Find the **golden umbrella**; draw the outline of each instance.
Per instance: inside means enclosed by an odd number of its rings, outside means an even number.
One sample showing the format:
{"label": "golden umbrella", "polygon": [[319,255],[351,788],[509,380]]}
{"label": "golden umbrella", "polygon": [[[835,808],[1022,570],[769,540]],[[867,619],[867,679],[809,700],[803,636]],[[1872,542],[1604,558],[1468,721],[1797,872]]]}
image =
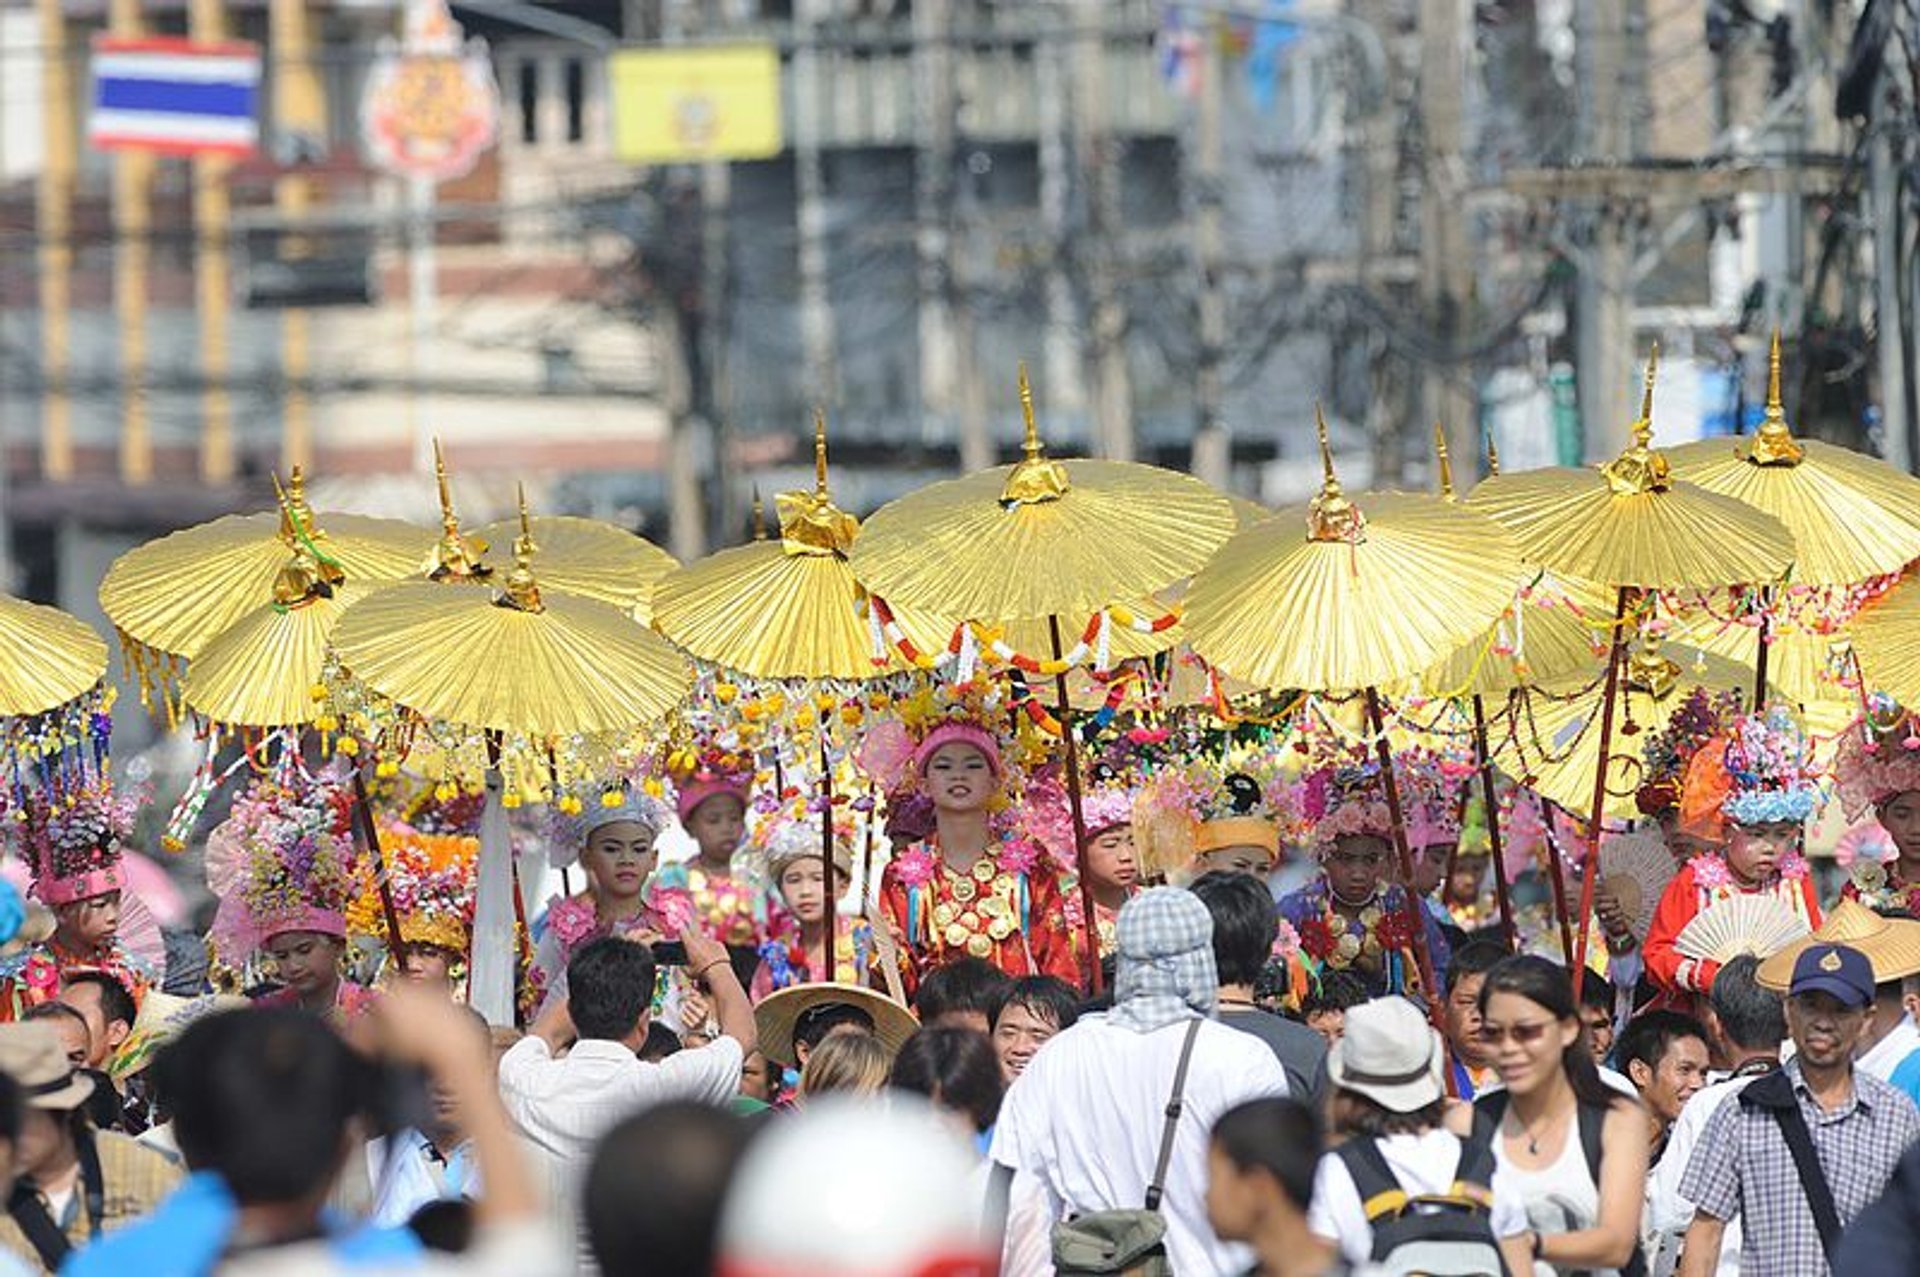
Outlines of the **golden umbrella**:
{"label": "golden umbrella", "polygon": [[666,641],[611,604],[559,593],[543,595],[531,567],[537,546],[523,505],[522,532],[515,545],[515,566],[499,592],[448,588],[420,580],[389,586],[350,609],[333,634],[342,667],[372,691],[421,716],[487,732],[549,737],[622,731],[657,719],[673,707],[691,684],[691,671],[684,658]]}
{"label": "golden umbrella", "polygon": [[[1872,457],[1820,441],[1795,439],[1786,420],[1780,394],[1781,358],[1779,334],[1775,331],[1770,352],[1769,393],[1763,423],[1754,437],[1704,440],[1672,451],[1675,474],[1713,491],[1740,499],[1780,519],[1793,534],[1796,552],[1792,575],[1794,584],[1819,588],[1843,587],[1897,572],[1920,555],[1920,480]],[[1770,672],[1786,656],[1770,638],[1774,630],[1769,589],[1756,634],[1746,635],[1755,668],[1756,704],[1764,703]],[[1808,699],[1804,676],[1793,690],[1796,699]]]}
{"label": "golden umbrella", "polygon": [[[1146,465],[1096,460],[1057,461],[1046,457],[1035,423],[1030,386],[1022,365],[1018,382],[1026,432],[1022,461],[922,488],[885,506],[868,520],[849,557],[858,580],[891,607],[978,622],[1045,619],[1056,668],[1061,660],[1060,617],[1079,621],[1129,601],[1152,595],[1195,573],[1233,529],[1235,513],[1225,498],[1196,478]],[[1091,930],[1095,913],[1084,858],[1084,814],[1064,669],[1054,669],[1089,953],[1098,953]],[[1100,988],[1099,964],[1091,962],[1093,988]]]}
{"label": "golden umbrella", "polygon": [[1780,340],[1776,330],[1770,353],[1769,393],[1763,423],[1754,436],[1703,440],[1673,449],[1670,454],[1674,477],[1740,500],[1773,516],[1786,526],[1794,540],[1793,582],[1812,586],[1843,586],[1896,572],[1920,556],[1920,479],[1895,469],[1882,460],[1816,440],[1795,439],[1786,420],[1780,392],[1781,363]]}
{"label": "golden umbrella", "polygon": [[1319,426],[1324,475],[1322,492],[1307,504],[1279,514],[1231,537],[1197,575],[1188,591],[1184,626],[1193,649],[1217,669],[1249,682],[1273,689],[1356,689],[1396,683],[1484,630],[1511,602],[1524,573],[1514,541],[1499,525],[1470,509],[1424,494],[1384,493],[1367,497],[1365,514],[1345,496],[1334,472],[1323,418]]}
{"label": "golden umbrella", "polygon": [[833,503],[828,486],[824,418],[815,418],[815,490],[782,493],[775,496],[781,535],[777,541],[756,541],[722,551],[663,575],[653,592],[653,626],[696,658],[758,678],[860,680],[899,669],[898,661],[876,663],[870,627],[859,613],[865,595],[847,561],[860,529],[859,521]]}
{"label": "golden umbrella", "polygon": [[866,522],[849,558],[860,581],[898,610],[986,622],[1067,617],[1078,621],[1125,600],[1143,598],[1195,573],[1234,528],[1235,514],[1226,499],[1198,479],[1144,464],[1078,459],[1061,462],[1046,457],[1035,425],[1030,390],[1022,370],[1020,384],[1026,431],[1023,461],[924,487],[881,508]]}
{"label": "golden umbrella", "polygon": [[[1639,816],[1634,799],[1644,779],[1644,761],[1637,755],[1602,750],[1598,729],[1604,706],[1597,678],[1584,681],[1533,687],[1513,692],[1497,721],[1500,738],[1492,751],[1496,764],[1515,780],[1570,811],[1579,811],[1591,800],[1602,757],[1606,758],[1603,817],[1621,821]],[[1743,690],[1747,675],[1740,662],[1692,648],[1643,637],[1623,663],[1615,699],[1631,738],[1658,731],[1697,686],[1718,692]]]}
{"label": "golden umbrella", "polygon": [[[661,578],[679,566],[677,560],[652,542],[620,527],[597,520],[567,516],[542,516],[532,520],[531,531],[542,553],[541,583],[545,588],[596,599],[631,611],[643,625],[651,619],[650,606],[654,588]],[[482,529],[479,537],[486,543],[509,544],[517,532],[514,520],[503,520]]]}
{"label": "golden umbrella", "polygon": [[303,472],[296,466],[289,480],[285,503],[278,512],[227,516],[156,539],[121,556],[110,568],[99,589],[101,605],[120,633],[123,647],[147,687],[163,678],[166,669],[197,655],[212,640],[271,597],[277,578],[299,548],[357,583],[400,579],[418,568],[432,541],[430,532],[402,521],[343,515],[329,516],[322,527],[305,501]]}
{"label": "golden umbrella", "polygon": [[42,715],[77,699],[97,687],[108,664],[106,644],[89,624],[61,610],[0,594],[0,718],[24,718]]}
{"label": "golden umbrella", "polygon": [[[1412,866],[1392,755],[1376,688],[1426,666],[1488,625],[1510,604],[1524,574],[1514,542],[1497,524],[1443,497],[1389,492],[1367,497],[1365,512],[1344,494],[1334,471],[1324,416],[1315,412],[1324,474],[1322,491],[1304,506],[1282,513],[1232,537],[1192,582],[1185,622],[1193,649],[1220,670],[1272,689],[1364,690],[1404,881],[1412,882]],[[1416,956],[1426,988],[1436,988],[1422,919],[1412,919]]]}
{"label": "golden umbrella", "polygon": [[[1633,424],[1633,442],[1619,457],[1593,471],[1562,467],[1491,477],[1478,486],[1467,501],[1512,530],[1528,562],[1553,572],[1618,590],[1600,714],[1599,754],[1609,756],[1624,643],[1622,628],[1633,596],[1643,590],[1713,589],[1775,580],[1785,573],[1793,557],[1793,534],[1777,519],[1737,500],[1673,479],[1667,458],[1651,446],[1653,390],[1659,354],[1656,344],[1648,362],[1640,416]],[[1586,864],[1595,864],[1606,795],[1606,767],[1594,768]],[[1595,873],[1584,876],[1574,965],[1576,993],[1582,979]]]}
{"label": "golden umbrella", "polygon": [[1903,705],[1920,705],[1920,583],[1911,570],[1896,586],[1857,612],[1849,628],[1864,687],[1886,692]]}

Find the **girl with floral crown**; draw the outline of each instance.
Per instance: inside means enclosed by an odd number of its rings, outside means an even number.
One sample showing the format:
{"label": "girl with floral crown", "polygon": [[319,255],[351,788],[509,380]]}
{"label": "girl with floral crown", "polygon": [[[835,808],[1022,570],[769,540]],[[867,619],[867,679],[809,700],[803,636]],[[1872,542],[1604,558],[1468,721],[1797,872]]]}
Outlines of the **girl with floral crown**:
{"label": "girl with floral crown", "polygon": [[573,954],[588,941],[614,935],[649,944],[675,939],[693,917],[692,903],[683,892],[648,891],[658,863],[657,839],[667,823],[666,809],[639,789],[621,788],[587,799],[569,798],[556,805],[552,813],[550,859],[559,868],[578,861],[589,878],[586,892],[550,902],[530,973],[529,1003],[538,1011],[553,997],[565,996],[565,972]]}
{"label": "girl with floral crown", "polygon": [[269,774],[254,778],[233,802],[228,818],[209,835],[206,856],[207,884],[221,902],[208,941],[214,960],[236,971],[247,971],[263,959],[280,988],[258,999],[260,1005],[297,1007],[341,1021],[362,1012],[372,999],[368,989],[345,979],[346,909],[355,892],[359,869],[351,822],[353,797],[337,771],[306,774],[298,758],[288,755]]}
{"label": "girl with floral crown", "polygon": [[655,876],[653,892],[690,901],[694,915],[708,935],[731,949],[755,950],[770,934],[769,884],[738,855],[746,841],[753,772],[750,761],[709,747],[691,765],[674,771],[675,814],[698,849],[693,859],[663,865]]}
{"label": "girl with floral crown", "polygon": [[[33,874],[31,894],[51,909],[56,923],[52,937],[0,960],[0,1020],[16,1019],[32,1007],[55,999],[65,974],[81,970],[102,972],[116,978],[138,1002],[155,981],[164,960],[157,926],[128,890],[123,857],[131,843],[137,800],[117,795],[103,772],[34,789],[7,816],[8,841]],[[137,957],[126,939],[135,929],[151,941]]]}
{"label": "girl with floral crown", "polygon": [[1857,858],[1842,896],[1859,900],[1877,910],[1899,909],[1920,916],[1920,723],[1883,693],[1870,695],[1865,720],[1845,733],[1840,743],[1835,764],[1838,791],[1848,823],[1859,823],[1871,812],[1892,843],[1895,855],[1883,863]]}
{"label": "girl with floral crown", "polygon": [[1682,931],[1701,912],[1742,896],[1772,896],[1793,910],[1812,931],[1822,921],[1814,886],[1800,846],[1806,821],[1813,813],[1818,793],[1809,773],[1807,740],[1782,711],[1737,717],[1723,735],[1697,750],[1688,764],[1678,817],[1683,830],[1725,850],[1701,852],[1682,866],[1661,897],[1642,950],[1647,974],[1664,991],[1706,995],[1720,967],[1715,961],[1685,957],[1675,945]]}
{"label": "girl with floral crown", "polygon": [[[783,811],[761,826],[767,869],[782,906],[783,927],[759,949],[760,963],[749,990],[754,1003],[777,991],[798,984],[826,981],[863,986],[877,983],[882,973],[875,927],[865,917],[844,915],[835,905],[852,883],[851,849],[856,833],[850,828],[836,828],[832,886],[826,884],[822,864],[821,831],[815,818]],[[826,946],[831,918],[833,942],[832,974],[827,976]]]}
{"label": "girl with floral crown", "polygon": [[1076,987],[1084,983],[1065,917],[1063,876],[1044,847],[1010,821],[996,821],[991,810],[1007,780],[1000,748],[993,734],[976,719],[947,717],[929,729],[907,759],[914,784],[933,804],[933,831],[897,854],[886,867],[880,885],[880,910],[897,946],[908,996],[928,972],[967,956],[988,960],[1013,977],[1049,973]]}
{"label": "girl with floral crown", "polygon": [[1429,959],[1437,981],[1449,961],[1449,948],[1438,925],[1403,883],[1390,880],[1394,870],[1391,817],[1377,766],[1368,761],[1321,767],[1302,779],[1298,806],[1311,844],[1323,867],[1319,879],[1279,900],[1280,913],[1298,935],[1301,955],[1317,969],[1345,970],[1365,980],[1373,996],[1420,992],[1414,927],[1424,927]]}

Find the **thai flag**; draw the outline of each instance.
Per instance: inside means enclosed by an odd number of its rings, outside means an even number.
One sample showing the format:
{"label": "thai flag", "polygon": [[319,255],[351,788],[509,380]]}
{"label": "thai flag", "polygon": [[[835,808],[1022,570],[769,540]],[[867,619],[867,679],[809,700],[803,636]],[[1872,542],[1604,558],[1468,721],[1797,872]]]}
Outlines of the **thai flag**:
{"label": "thai flag", "polygon": [[101,149],[134,149],[181,155],[205,153],[244,155],[255,151],[258,139],[257,106],[261,66],[259,46],[244,42],[199,42],[175,38],[103,38],[94,40],[92,54],[94,93],[89,131],[92,146]]}

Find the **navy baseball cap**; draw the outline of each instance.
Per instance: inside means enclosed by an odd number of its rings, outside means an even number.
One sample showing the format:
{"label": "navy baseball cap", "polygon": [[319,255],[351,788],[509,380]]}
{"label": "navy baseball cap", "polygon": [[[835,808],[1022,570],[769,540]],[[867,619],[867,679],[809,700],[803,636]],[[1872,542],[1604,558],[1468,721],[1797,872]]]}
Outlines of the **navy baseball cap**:
{"label": "navy baseball cap", "polygon": [[1826,992],[1851,1008],[1861,1008],[1870,1005],[1874,1001],[1875,985],[1871,963],[1858,949],[1836,944],[1816,944],[1803,951],[1795,962],[1788,992],[1791,997],[1813,992]]}

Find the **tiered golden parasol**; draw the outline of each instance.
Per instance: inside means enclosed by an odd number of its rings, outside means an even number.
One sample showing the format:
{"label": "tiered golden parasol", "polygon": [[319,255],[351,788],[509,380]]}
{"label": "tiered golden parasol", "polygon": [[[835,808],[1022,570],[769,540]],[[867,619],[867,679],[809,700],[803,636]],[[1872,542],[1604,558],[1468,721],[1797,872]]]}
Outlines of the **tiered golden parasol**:
{"label": "tiered golden parasol", "polygon": [[[1275,690],[1363,690],[1394,828],[1394,841],[1404,881],[1412,881],[1412,865],[1390,746],[1376,689],[1428,665],[1489,625],[1511,602],[1524,574],[1513,539],[1492,521],[1443,497],[1400,493],[1369,495],[1364,510],[1344,494],[1334,470],[1324,415],[1315,412],[1324,474],[1322,491],[1305,505],[1284,511],[1231,538],[1195,578],[1188,592],[1187,632],[1194,651],[1223,672]],[[1424,986],[1436,988],[1422,919],[1414,918],[1411,929]]]}
{"label": "tiered golden parasol", "polygon": [[103,640],[88,624],[61,610],[0,594],[0,718],[28,718],[45,714],[84,696],[98,685],[107,667],[107,649]]}
{"label": "tiered golden parasol", "polygon": [[[1225,498],[1194,477],[1136,463],[1047,458],[1037,430],[1024,366],[1020,372],[1020,394],[1027,432],[1021,462],[930,485],[886,505],[868,520],[849,557],[856,576],[869,590],[902,611],[988,623],[1045,619],[1054,660],[1061,659],[1060,620],[1075,624],[1130,600],[1146,598],[1194,574],[1233,530],[1235,513]],[[1088,938],[1087,953],[1097,953],[1090,931],[1095,914],[1083,858],[1084,826],[1077,756],[1064,676],[1055,679]],[[1092,963],[1094,987],[1099,983],[1098,963]]]}
{"label": "tiered golden parasol", "polygon": [[[1787,423],[1781,397],[1781,350],[1777,330],[1770,350],[1769,391],[1763,424],[1753,437],[1705,440],[1672,450],[1673,474],[1711,491],[1735,497],[1779,519],[1794,537],[1795,557],[1791,579],[1796,586],[1845,587],[1897,572],[1920,555],[1920,479],[1897,470],[1881,460],[1819,441],[1795,439]],[[1770,665],[1781,662],[1780,641],[1793,630],[1781,630],[1763,611],[1757,637],[1756,704],[1764,703]],[[1802,678],[1791,694],[1803,702],[1814,689]],[[1756,635],[1743,632],[1751,649]]]}
{"label": "tiered golden parasol", "polygon": [[1904,706],[1920,706],[1920,579],[1911,570],[1900,583],[1857,613],[1850,627],[1853,650],[1859,662],[1863,689],[1884,691]]}
{"label": "tiered golden parasol", "polygon": [[[1673,479],[1666,457],[1651,446],[1653,390],[1659,353],[1656,346],[1647,366],[1641,413],[1633,425],[1633,442],[1619,457],[1595,470],[1555,468],[1488,478],[1469,495],[1468,503],[1512,530],[1529,565],[1618,591],[1600,715],[1599,753],[1610,757],[1616,702],[1625,644],[1622,630],[1630,605],[1641,591],[1711,589],[1777,580],[1793,558],[1793,536],[1779,520],[1737,500]],[[1595,863],[1605,801],[1607,768],[1595,767],[1586,863]],[[1583,883],[1574,965],[1576,988],[1582,977],[1595,874],[1588,873]]]}
{"label": "tiered golden parasol", "polygon": [[[598,520],[566,516],[543,516],[532,520],[531,531],[543,555],[541,577],[543,587],[605,602],[630,611],[643,624],[650,620],[652,592],[660,579],[680,565],[671,555],[648,540],[622,528]],[[510,544],[518,529],[513,520],[504,520],[481,529],[480,538],[486,544]]]}
{"label": "tiered golden parasol", "polygon": [[303,474],[297,466],[290,477],[283,509],[273,513],[228,516],[157,539],[120,556],[109,570],[98,592],[102,606],[120,632],[124,649],[148,686],[159,682],[272,596],[277,581],[299,551],[336,568],[348,581],[365,582],[400,579],[418,568],[433,539],[427,530],[399,521],[336,514],[320,522],[306,503]]}

